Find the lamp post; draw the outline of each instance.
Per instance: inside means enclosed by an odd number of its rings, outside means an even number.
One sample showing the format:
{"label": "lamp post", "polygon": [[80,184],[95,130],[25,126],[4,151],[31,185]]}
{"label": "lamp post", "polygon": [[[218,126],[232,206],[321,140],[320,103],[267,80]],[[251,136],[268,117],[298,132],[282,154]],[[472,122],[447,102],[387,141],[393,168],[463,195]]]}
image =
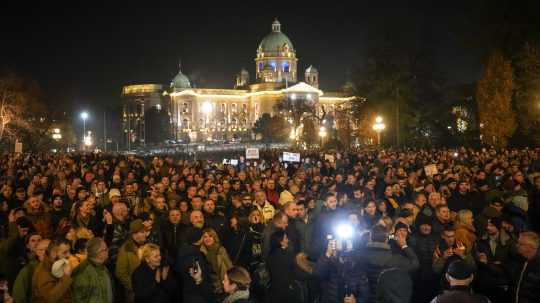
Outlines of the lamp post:
{"label": "lamp post", "polygon": [[375,120],[375,124],[373,124],[373,130],[375,130],[377,134],[377,138],[378,144],[379,146],[381,143],[380,135],[381,133],[385,128],[386,127],[381,116],[377,116]]}
{"label": "lamp post", "polygon": [[83,121],[83,144],[83,148],[86,149],[85,147],[86,145],[84,143],[85,143],[86,131],[86,121],[88,118],[88,113],[85,111],[83,111],[80,115],[80,116]]}
{"label": "lamp post", "polygon": [[319,131],[320,143],[320,147],[322,150],[323,142],[323,141],[327,134],[326,128],[323,126],[321,126]]}

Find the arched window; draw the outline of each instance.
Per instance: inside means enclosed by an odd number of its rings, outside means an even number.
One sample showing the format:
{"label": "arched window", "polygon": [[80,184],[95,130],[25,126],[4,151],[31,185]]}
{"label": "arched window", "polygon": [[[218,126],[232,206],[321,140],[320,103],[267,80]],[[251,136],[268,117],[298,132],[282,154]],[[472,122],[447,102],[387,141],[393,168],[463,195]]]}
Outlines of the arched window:
{"label": "arched window", "polygon": [[222,113],[226,111],[226,104],[224,103],[222,103],[220,107],[220,112],[222,112]]}
{"label": "arched window", "polygon": [[237,104],[235,103],[234,102],[231,106],[231,110],[232,112],[236,112],[237,110]]}
{"label": "arched window", "polygon": [[290,71],[289,63],[288,61],[284,61],[283,64],[283,71],[287,73]]}
{"label": "arched window", "polygon": [[182,113],[183,111],[183,113],[187,113],[188,111],[188,105],[187,103],[183,103]]}
{"label": "arched window", "polygon": [[247,104],[242,104],[242,111],[243,113],[247,113]]}

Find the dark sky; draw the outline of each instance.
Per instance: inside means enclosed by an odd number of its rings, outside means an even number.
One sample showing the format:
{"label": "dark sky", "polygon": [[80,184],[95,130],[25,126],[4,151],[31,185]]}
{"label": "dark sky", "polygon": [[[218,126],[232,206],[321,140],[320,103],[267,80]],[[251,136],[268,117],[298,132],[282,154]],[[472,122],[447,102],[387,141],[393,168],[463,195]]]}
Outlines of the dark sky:
{"label": "dark sky", "polygon": [[316,7],[292,9],[285,5],[249,7],[243,5],[235,8],[216,7],[207,2],[205,6],[189,7],[184,0],[166,4],[146,1],[144,6],[131,3],[76,8],[57,5],[47,0],[46,5],[28,4],[24,7],[0,9],[1,27],[0,67],[9,67],[25,73],[38,81],[53,101],[62,104],[72,105],[73,110],[84,107],[97,110],[103,105],[118,104],[122,85],[141,82],[168,83],[177,72],[178,58],[182,59],[184,73],[197,76],[201,85],[214,88],[232,88],[235,74],[243,67],[249,69],[253,81],[256,48],[263,37],[270,32],[272,20],[277,17],[282,24],[282,31],[288,35],[296,48],[301,78],[306,67],[312,64],[319,69],[322,89],[339,89],[347,79],[351,69],[364,59],[366,51],[380,31],[387,30],[398,39],[406,36],[404,32],[420,33],[440,69],[450,82],[471,82],[478,76],[481,65],[477,54],[461,45],[458,32],[463,25],[463,15],[469,9],[466,4],[453,7],[437,7],[429,1],[359,1],[356,6],[340,6],[339,2],[332,2],[332,8]]}

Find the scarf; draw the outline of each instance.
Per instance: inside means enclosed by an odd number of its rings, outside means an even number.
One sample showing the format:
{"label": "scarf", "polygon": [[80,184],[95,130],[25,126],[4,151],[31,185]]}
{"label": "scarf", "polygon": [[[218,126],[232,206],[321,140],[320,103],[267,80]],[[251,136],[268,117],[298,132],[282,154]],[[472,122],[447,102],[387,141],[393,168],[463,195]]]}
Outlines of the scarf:
{"label": "scarf", "polygon": [[226,297],[223,303],[232,303],[238,300],[243,299],[244,299],[248,300],[250,295],[249,290],[238,290]]}

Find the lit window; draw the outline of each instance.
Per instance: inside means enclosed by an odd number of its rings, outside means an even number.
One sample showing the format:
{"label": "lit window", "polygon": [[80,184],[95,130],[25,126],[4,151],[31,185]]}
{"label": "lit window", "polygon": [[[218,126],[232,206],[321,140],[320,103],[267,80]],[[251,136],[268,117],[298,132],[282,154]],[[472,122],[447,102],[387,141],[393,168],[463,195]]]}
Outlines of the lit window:
{"label": "lit window", "polygon": [[247,111],[247,104],[242,104],[242,112],[246,113]]}
{"label": "lit window", "polygon": [[276,71],[276,68],[277,66],[275,61],[269,61],[269,65],[271,66],[274,71]]}
{"label": "lit window", "polygon": [[225,112],[226,108],[226,104],[224,103],[221,104],[220,112],[223,112],[221,113]]}
{"label": "lit window", "polygon": [[264,66],[263,62],[259,62],[259,71],[262,71],[264,67]]}
{"label": "lit window", "polygon": [[290,69],[289,67],[289,63],[288,61],[284,61],[283,64],[283,71],[288,73]]}
{"label": "lit window", "polygon": [[236,112],[237,110],[237,106],[234,102],[231,106],[231,110],[232,112]]}

